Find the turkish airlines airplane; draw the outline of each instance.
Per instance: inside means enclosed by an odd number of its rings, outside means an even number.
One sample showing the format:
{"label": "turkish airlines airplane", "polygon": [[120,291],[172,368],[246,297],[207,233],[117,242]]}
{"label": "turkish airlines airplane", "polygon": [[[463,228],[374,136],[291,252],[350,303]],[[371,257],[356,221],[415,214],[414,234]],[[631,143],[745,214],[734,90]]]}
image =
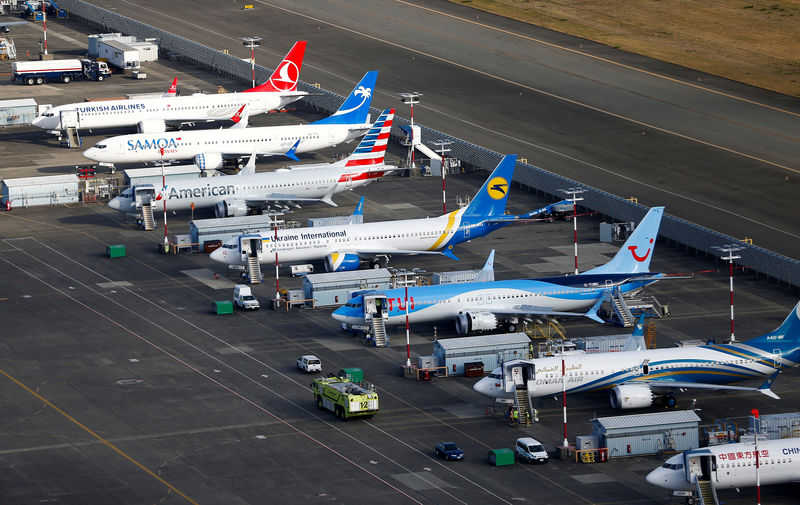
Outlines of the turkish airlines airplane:
{"label": "turkish airlines airplane", "polygon": [[[690,389],[749,391],[757,391],[775,399],[779,398],[770,388],[777,375],[785,368],[798,366],[800,362],[800,303],[797,304],[778,329],[746,342],[720,345],[715,344],[687,347],[579,355],[574,355],[507,361],[473,386],[475,391],[494,398],[512,398],[520,388],[526,390],[531,398],[551,396],[562,392],[562,381],[568,394],[609,391],[612,407],[620,409],[646,408],[652,405],[658,396],[666,408],[676,406],[675,392]],[[728,385],[743,380],[764,380],[760,388]]]}
{"label": "turkish airlines airplane", "polygon": [[[698,487],[698,483],[708,483],[715,489],[725,489],[769,485],[800,482],[800,438],[781,439],[746,443],[725,444],[686,451],[680,454],[670,457],[663,465],[649,473],[646,478],[648,483],[672,491],[676,495],[685,496],[688,504],[692,505],[697,502],[693,493]],[[758,467],[755,463],[758,456]]]}
{"label": "turkish airlines airplane", "polygon": [[[224,158],[236,158],[252,154],[265,155],[286,155],[292,157],[293,153],[308,152],[338,145],[362,135],[373,126],[369,122],[369,110],[378,71],[371,71],[364,76],[334,114],[310,124],[244,128],[247,123],[247,106],[243,106],[232,118],[236,123],[233,127],[226,129],[185,131],[159,134],[138,134],[117,136],[103,140],[84,152],[84,156],[97,162],[120,163],[150,162],[194,159],[194,163],[202,169],[216,169],[222,167]],[[237,121],[241,113],[242,119]]]}
{"label": "turkish airlines airplane", "polygon": [[207,178],[176,180],[157,193],[152,184],[131,187],[108,203],[108,207],[125,212],[136,212],[142,205],[166,198],[166,210],[182,210],[214,207],[216,217],[243,216],[251,210],[259,210],[268,202],[297,202],[320,201],[336,206],[331,197],[335,194],[363,186],[381,177],[396,167],[384,165],[384,158],[395,109],[386,109],[349,157],[334,163],[300,165],[271,172],[255,173],[255,156],[251,156],[247,166],[236,175]]}
{"label": "turkish airlines airplane", "polygon": [[[569,316],[585,316],[603,323],[597,312],[607,296],[636,291],[663,278],[663,274],[649,272],[649,266],[664,207],[653,207],[610,262],[578,275],[497,281],[484,279],[493,279],[493,251],[483,270],[489,274],[482,277],[480,281],[456,284],[417,286],[408,288],[408,312],[406,308],[404,287],[382,291],[361,291],[346,304],[333,312],[332,318],[353,325],[367,325],[372,318],[381,317],[386,325],[405,324],[407,311],[409,322],[455,321],[458,334],[466,334],[474,330],[492,330],[501,325],[515,332],[517,317],[526,315]],[[496,181],[511,180],[504,177],[496,177],[487,182],[489,198],[495,198],[493,193],[499,186]],[[437,240],[442,242],[448,238],[448,232],[436,234]],[[473,223],[480,223],[480,219],[468,219],[465,214],[464,220]],[[503,223],[489,221],[489,228]]]}
{"label": "turkish airlines airplane", "polygon": [[359,269],[363,257],[371,258],[373,267],[384,262],[393,254],[442,254],[457,259],[452,252],[454,245],[480,237],[509,224],[547,212],[552,212],[552,205],[522,216],[504,215],[506,202],[516,160],[515,154],[504,157],[468,206],[440,217],[377,222],[278,230],[277,241],[273,232],[267,232],[257,235],[243,235],[227,242],[211,253],[210,258],[227,264],[245,264],[249,254],[256,253],[260,263],[274,263],[276,247],[281,263],[293,263],[323,260],[327,271],[345,271]]}
{"label": "turkish airlines airplane", "polygon": [[90,129],[135,126],[140,133],[164,133],[168,126],[194,122],[228,120],[241,106],[246,106],[249,115],[256,115],[280,108],[307,96],[307,92],[296,90],[306,45],[306,41],[298,41],[265,83],[240,93],[206,94],[196,94],[185,96],[175,96],[176,80],[166,95],[158,97],[73,103],[53,107],[43,112],[32,121],[31,125],[47,130],[59,131],[69,127],[80,129]]}

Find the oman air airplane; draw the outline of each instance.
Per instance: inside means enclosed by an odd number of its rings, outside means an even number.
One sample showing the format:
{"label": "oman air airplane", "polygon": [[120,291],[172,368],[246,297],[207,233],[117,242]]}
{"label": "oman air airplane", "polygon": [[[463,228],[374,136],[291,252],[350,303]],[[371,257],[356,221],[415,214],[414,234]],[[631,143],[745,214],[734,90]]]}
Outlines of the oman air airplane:
{"label": "oman air airplane", "polygon": [[[649,272],[649,266],[664,207],[655,207],[650,210],[613,259],[606,264],[577,275],[500,281],[488,280],[493,278],[494,250],[490,255],[478,282],[412,287],[408,289],[408,322],[455,321],[458,334],[466,334],[474,330],[490,330],[504,325],[510,332],[515,330],[518,316],[537,315],[552,316],[561,315],[589,317],[600,322],[604,322],[596,313],[607,297],[636,291],[662,278],[663,274]],[[406,316],[405,289],[399,288],[380,292],[363,291],[333,313],[333,318],[346,323],[359,325],[368,324],[375,318],[383,319],[384,324],[404,324]],[[494,184],[493,179],[487,183],[490,192]]]}
{"label": "oman air airplane", "polygon": [[[693,505],[698,502],[693,492],[703,485],[717,489],[737,488],[800,482],[800,437],[764,441],[745,443],[726,444],[686,451],[671,457],[661,466],[648,474],[646,480],[651,484],[672,491],[675,495],[686,496],[686,503]],[[756,454],[758,458],[758,470],[756,466]]]}
{"label": "oman air airplane", "polygon": [[378,71],[372,71],[367,73],[348,96],[338,111],[328,117],[306,125],[294,125],[242,128],[246,123],[247,107],[239,111],[245,116],[230,129],[184,131],[161,134],[138,134],[118,136],[103,140],[84,152],[84,156],[94,161],[110,163],[125,163],[182,160],[194,158],[194,163],[202,169],[216,169],[222,166],[224,158],[236,158],[254,153],[261,155],[280,155],[307,152],[337,145],[363,135],[373,125],[368,122],[370,106]]}
{"label": "oman air airplane", "polygon": [[[663,405],[669,407],[677,405],[673,392],[689,389],[757,391],[773,398],[778,398],[770,389],[772,382],[784,368],[797,366],[800,361],[800,304],[797,304],[781,326],[775,330],[746,342],[723,345],[712,344],[699,346],[580,355],[563,356],[565,376],[562,377],[562,356],[524,360],[509,360],[472,386],[477,392],[496,398],[513,398],[519,390],[526,390],[531,398],[552,396],[562,392],[562,378],[568,394],[609,391],[612,407],[620,409],[645,408],[653,404],[655,398],[660,397]],[[733,386],[728,384],[747,380],[765,381],[760,387]]]}
{"label": "oman air airplane", "polygon": [[452,251],[454,245],[480,237],[509,224],[551,211],[551,206],[520,216],[504,215],[511,181],[516,162],[516,155],[504,157],[468,206],[440,217],[352,224],[347,225],[279,230],[277,240],[271,231],[256,235],[244,235],[227,242],[210,254],[212,259],[228,264],[246,264],[249,255],[257,254],[260,263],[274,263],[276,245],[280,263],[292,263],[324,260],[326,271],[342,271],[358,269],[363,257],[372,258],[373,267],[385,262],[391,254],[443,254],[456,259]]}
{"label": "oman air airplane", "polygon": [[335,163],[309,164],[271,172],[255,173],[255,156],[251,156],[247,166],[236,175],[230,176],[176,180],[157,193],[155,187],[149,184],[129,188],[108,203],[109,207],[126,212],[136,212],[142,205],[166,199],[166,210],[184,210],[214,207],[217,217],[244,216],[251,210],[259,210],[268,202],[296,202],[321,201],[336,206],[331,197],[335,194],[365,185],[382,176],[396,167],[384,165],[384,158],[395,109],[386,109],[359,144],[352,155]]}
{"label": "oman air airplane", "polygon": [[187,96],[176,96],[173,87],[166,96],[137,99],[107,100],[66,104],[48,109],[34,119],[31,125],[47,130],[61,131],[68,127],[87,129],[136,126],[140,133],[164,133],[168,126],[194,122],[228,120],[241,106],[246,106],[249,116],[261,114],[284,106],[300,99],[309,93],[297,90],[297,83],[306,45],[306,41],[298,41],[293,47],[267,81],[263,84],[239,93],[209,94],[195,94]]}

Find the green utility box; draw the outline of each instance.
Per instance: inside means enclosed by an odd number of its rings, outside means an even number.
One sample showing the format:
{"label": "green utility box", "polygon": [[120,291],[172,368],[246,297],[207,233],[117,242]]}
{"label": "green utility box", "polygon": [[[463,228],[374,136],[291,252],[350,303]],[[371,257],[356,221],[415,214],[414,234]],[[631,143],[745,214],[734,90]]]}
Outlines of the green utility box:
{"label": "green utility box", "polygon": [[126,256],[126,251],[124,245],[108,245],[106,249],[106,253],[109,258],[120,258]]}
{"label": "green utility box", "polygon": [[364,381],[363,374],[363,370],[360,368],[344,368],[340,370],[338,376],[341,377],[346,377],[350,381],[356,383],[360,383]]}
{"label": "green utility box", "polygon": [[499,449],[493,449],[488,452],[489,463],[494,466],[501,466],[512,465],[515,463],[515,459],[514,450],[507,448],[501,448]]}
{"label": "green utility box", "polygon": [[217,301],[213,302],[212,307],[212,312],[218,315],[227,314],[233,314],[233,302],[229,300],[223,301]]}

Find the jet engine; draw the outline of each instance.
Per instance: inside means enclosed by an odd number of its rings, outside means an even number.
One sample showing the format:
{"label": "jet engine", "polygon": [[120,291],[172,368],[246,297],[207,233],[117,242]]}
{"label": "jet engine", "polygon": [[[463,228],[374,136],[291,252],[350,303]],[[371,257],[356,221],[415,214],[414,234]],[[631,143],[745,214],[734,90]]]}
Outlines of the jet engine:
{"label": "jet engine", "polygon": [[195,155],[194,160],[195,164],[202,170],[213,169],[220,169],[223,165],[223,159],[221,153],[204,153]]}
{"label": "jet engine", "polygon": [[649,386],[645,385],[622,385],[613,388],[610,392],[610,399],[612,407],[616,409],[624,409],[645,408],[653,405],[653,394]]}
{"label": "jet engine", "polygon": [[349,253],[332,253],[325,256],[324,260],[326,272],[335,272],[357,270],[360,266],[360,259],[357,254]]}
{"label": "jet engine", "polygon": [[479,312],[477,313],[463,313],[458,315],[456,321],[456,330],[459,335],[466,335],[473,331],[494,330],[498,325],[497,317],[493,314],[488,312]]}
{"label": "jet engine", "polygon": [[248,208],[245,201],[241,200],[224,200],[217,203],[214,208],[216,218],[246,216],[248,213]]}
{"label": "jet engine", "polygon": [[161,133],[166,131],[166,124],[164,120],[144,120],[137,123],[137,129],[139,133]]}

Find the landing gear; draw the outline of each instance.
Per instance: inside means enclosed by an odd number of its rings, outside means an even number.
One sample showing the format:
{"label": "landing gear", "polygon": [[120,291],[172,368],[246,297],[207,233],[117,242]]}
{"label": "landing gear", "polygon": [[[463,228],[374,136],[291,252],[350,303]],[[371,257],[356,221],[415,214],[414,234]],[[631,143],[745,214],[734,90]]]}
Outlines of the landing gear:
{"label": "landing gear", "polygon": [[386,268],[388,264],[389,260],[387,256],[378,256],[371,260],[370,267],[374,269]]}
{"label": "landing gear", "polygon": [[696,498],[693,496],[687,496],[685,500],[687,505],[696,505]]}
{"label": "landing gear", "polygon": [[662,404],[664,408],[673,409],[671,408],[676,408],[677,404],[677,399],[671,394],[667,394],[662,397]]}

